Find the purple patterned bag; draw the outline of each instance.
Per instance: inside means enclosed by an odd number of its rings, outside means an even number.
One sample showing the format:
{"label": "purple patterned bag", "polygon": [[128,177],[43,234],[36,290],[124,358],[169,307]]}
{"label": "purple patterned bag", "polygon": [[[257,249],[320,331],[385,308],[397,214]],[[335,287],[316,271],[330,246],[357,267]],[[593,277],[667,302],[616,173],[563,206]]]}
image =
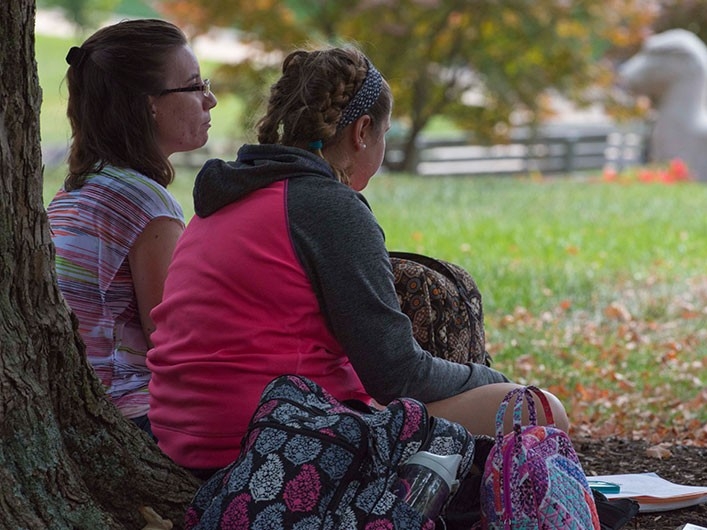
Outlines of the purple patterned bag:
{"label": "purple patterned bag", "polygon": [[[511,390],[503,400],[496,416],[496,442],[486,461],[481,490],[482,528],[492,530],[600,530],[600,524],[594,499],[583,470],[569,438],[565,432],[555,427],[551,409],[546,397],[537,387],[530,386]],[[503,436],[503,420],[508,404],[515,398],[513,413],[514,431]],[[549,426],[538,426],[533,392],[540,398]],[[529,425],[521,426],[522,405],[525,400],[528,408]]]}
{"label": "purple patterned bag", "polygon": [[461,480],[471,467],[474,453],[474,439],[462,426],[444,419],[429,417],[423,403],[407,398],[395,400],[382,410],[374,410],[362,403],[341,403],[316,384],[305,378],[291,375],[276,378],[265,388],[244,440],[240,456],[234,463],[215,474],[198,491],[185,516],[185,528],[206,530],[225,529],[301,530],[316,528],[327,529],[342,528],[376,530],[411,529],[434,529],[435,521],[423,518],[393,493],[398,467],[417,451],[424,450],[442,455],[461,454],[463,459],[456,479]]}

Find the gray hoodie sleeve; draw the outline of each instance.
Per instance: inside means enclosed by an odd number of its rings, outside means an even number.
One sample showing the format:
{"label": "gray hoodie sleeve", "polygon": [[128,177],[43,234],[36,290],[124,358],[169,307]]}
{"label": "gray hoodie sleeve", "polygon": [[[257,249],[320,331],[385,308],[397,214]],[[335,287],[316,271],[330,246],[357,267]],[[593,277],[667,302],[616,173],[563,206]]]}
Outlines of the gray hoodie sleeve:
{"label": "gray hoodie sleeve", "polygon": [[413,337],[411,322],[400,309],[394,288],[392,271],[382,231],[364,198],[347,187],[331,179],[312,177],[301,177],[289,180],[288,193],[288,214],[292,240],[299,259],[311,281],[323,312],[334,335],[342,345],[368,394],[384,405],[398,396],[412,397],[424,402],[440,400],[481,385],[508,380],[504,375],[483,365],[455,363],[436,358],[420,347]]}

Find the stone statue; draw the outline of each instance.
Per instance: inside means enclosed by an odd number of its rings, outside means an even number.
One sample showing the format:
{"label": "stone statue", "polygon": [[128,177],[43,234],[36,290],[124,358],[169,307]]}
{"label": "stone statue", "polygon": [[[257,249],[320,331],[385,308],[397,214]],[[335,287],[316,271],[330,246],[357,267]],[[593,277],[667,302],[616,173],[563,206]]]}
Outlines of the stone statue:
{"label": "stone statue", "polygon": [[695,34],[683,29],[673,29],[649,37],[639,52],[620,67],[618,74],[619,82],[633,92],[650,96],[657,114],[650,140],[650,159],[657,162],[666,162],[678,157],[686,164],[694,178],[701,181],[707,181],[707,78],[707,47]]}

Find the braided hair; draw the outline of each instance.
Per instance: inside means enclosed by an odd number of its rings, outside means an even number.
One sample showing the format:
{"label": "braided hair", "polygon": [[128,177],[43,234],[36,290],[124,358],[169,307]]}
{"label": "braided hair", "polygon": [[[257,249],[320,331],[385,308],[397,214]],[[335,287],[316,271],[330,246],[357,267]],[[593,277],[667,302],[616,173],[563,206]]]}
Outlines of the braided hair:
{"label": "braided hair", "polygon": [[[265,116],[258,122],[257,129],[259,144],[278,144],[312,150],[321,155],[321,147],[337,143],[349,120],[345,118],[347,107],[363,87],[369,73],[374,72],[380,80],[380,76],[362,52],[354,48],[332,48],[318,51],[297,50],[288,55],[283,63],[282,76],[272,87]],[[367,108],[361,110],[370,117],[374,127],[381,127],[390,113],[392,98],[388,84],[381,80],[375,101]],[[348,177],[345,171],[332,165],[334,171],[341,182],[348,183]]]}

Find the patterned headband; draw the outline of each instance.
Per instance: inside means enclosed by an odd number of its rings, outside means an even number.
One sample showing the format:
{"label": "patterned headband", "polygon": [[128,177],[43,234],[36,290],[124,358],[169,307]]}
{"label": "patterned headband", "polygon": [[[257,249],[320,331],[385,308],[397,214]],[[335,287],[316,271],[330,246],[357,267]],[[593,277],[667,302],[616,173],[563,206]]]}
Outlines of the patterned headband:
{"label": "patterned headband", "polygon": [[342,129],[366,113],[377,100],[381,93],[383,81],[381,75],[368,59],[366,59],[368,70],[362,85],[358,91],[343,110],[341,118],[337,126],[337,131]]}

